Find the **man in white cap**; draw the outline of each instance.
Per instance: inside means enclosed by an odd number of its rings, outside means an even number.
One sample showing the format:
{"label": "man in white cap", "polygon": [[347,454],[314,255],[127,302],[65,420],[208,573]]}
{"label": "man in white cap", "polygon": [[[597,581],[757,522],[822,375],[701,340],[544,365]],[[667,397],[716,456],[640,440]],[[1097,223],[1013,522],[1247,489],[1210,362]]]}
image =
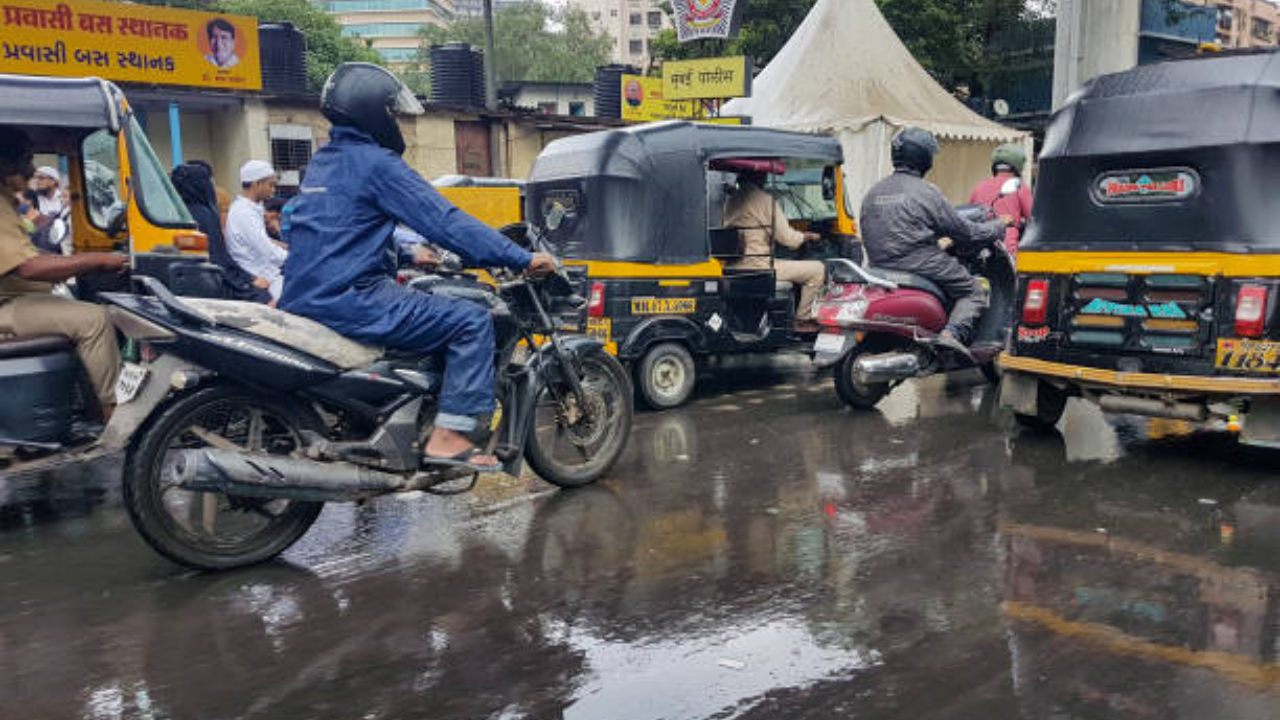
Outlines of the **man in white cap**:
{"label": "man in white cap", "polygon": [[236,264],[253,278],[255,285],[268,289],[273,301],[278,300],[282,291],[283,279],[281,268],[287,258],[287,252],[270,238],[266,230],[264,202],[274,195],[276,187],[275,173],[270,164],[260,160],[251,160],[240,168],[242,191],[229,208],[225,231],[225,239],[228,252]]}
{"label": "man in white cap", "polygon": [[41,215],[56,217],[60,215],[64,208],[64,199],[61,187],[61,174],[55,167],[43,166],[37,169],[35,175],[37,208]]}

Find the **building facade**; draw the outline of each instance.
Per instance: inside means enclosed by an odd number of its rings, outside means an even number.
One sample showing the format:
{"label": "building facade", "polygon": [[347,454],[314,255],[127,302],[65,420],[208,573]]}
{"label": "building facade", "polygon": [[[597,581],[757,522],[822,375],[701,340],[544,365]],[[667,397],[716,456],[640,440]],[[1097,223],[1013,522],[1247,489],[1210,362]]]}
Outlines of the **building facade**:
{"label": "building facade", "polygon": [[[453,0],[454,11],[458,17],[478,17],[483,16],[483,0]],[[495,13],[511,6],[517,5],[528,0],[493,0],[492,5]]]}
{"label": "building facade", "polygon": [[1195,4],[1203,5],[1215,8],[1217,12],[1217,43],[1224,48],[1272,47],[1277,45],[1277,31],[1280,27],[1280,7],[1272,0],[1190,0]]}
{"label": "building facade", "polygon": [[343,29],[344,36],[364,39],[388,64],[407,63],[414,59],[421,43],[420,32],[430,26],[444,27],[453,22],[457,12],[453,0],[312,0],[315,4],[334,16]]}
{"label": "building facade", "polygon": [[586,12],[594,28],[609,36],[613,42],[612,61],[645,69],[652,60],[652,42],[662,30],[673,27],[670,19],[662,9],[660,0],[568,0],[568,4]]}

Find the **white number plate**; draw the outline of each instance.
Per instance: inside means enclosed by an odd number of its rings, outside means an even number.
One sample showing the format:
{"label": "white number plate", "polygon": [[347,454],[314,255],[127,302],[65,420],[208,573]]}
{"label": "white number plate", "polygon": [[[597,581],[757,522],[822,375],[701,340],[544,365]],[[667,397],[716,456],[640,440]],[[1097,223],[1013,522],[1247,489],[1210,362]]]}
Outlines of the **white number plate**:
{"label": "white number plate", "polygon": [[814,348],[815,352],[823,354],[838,354],[842,352],[844,348],[846,340],[846,335],[835,333],[825,333],[819,335],[815,342]]}
{"label": "white number plate", "polygon": [[117,404],[125,404],[133,400],[141,389],[150,371],[146,367],[132,363],[125,363],[123,367],[115,389]]}

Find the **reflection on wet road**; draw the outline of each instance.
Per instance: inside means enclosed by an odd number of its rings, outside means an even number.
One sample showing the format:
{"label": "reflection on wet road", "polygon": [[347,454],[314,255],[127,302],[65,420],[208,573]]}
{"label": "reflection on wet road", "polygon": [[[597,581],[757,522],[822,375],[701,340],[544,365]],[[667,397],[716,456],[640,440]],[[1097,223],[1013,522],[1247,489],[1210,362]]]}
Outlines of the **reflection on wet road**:
{"label": "reflection on wet road", "polygon": [[114,466],[0,487],[0,718],[548,718],[621,720],[667,718],[1160,718],[1280,718],[1280,602],[1280,486],[1271,476],[1280,454],[1239,450],[1228,437],[1164,421],[1107,420],[1087,406],[1071,405],[1060,436],[1036,437],[1015,430],[977,376],[903,386],[874,413],[856,414],[841,408],[828,381],[786,364],[702,388],[697,402],[684,410],[639,415],[630,448],[610,481],[578,492],[557,492],[533,479],[492,479],[461,499],[391,498],[361,506],[333,506],[285,562],[219,577],[183,573],[152,554],[132,532],[113,488]]}

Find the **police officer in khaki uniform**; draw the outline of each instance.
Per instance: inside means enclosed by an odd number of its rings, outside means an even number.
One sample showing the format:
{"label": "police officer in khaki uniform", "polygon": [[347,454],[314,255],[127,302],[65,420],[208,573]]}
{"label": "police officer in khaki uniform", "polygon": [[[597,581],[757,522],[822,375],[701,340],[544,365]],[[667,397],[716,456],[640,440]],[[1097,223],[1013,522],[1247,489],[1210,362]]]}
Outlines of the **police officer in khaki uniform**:
{"label": "police officer in khaki uniform", "polygon": [[[816,233],[799,231],[791,227],[788,219],[776,200],[763,188],[767,178],[763,173],[743,172],[738,175],[738,189],[727,199],[723,220],[724,227],[738,228],[744,257],[732,265],[733,269],[769,270],[774,242],[795,250],[805,243],[819,241],[822,237]],[[825,265],[820,261],[780,260],[773,261],[777,281],[802,284],[802,290],[799,305],[796,310],[796,331],[801,332],[816,332],[819,328],[813,320],[813,305],[825,282]]]}
{"label": "police officer in khaki uniform", "polygon": [[19,336],[62,335],[75,342],[79,355],[97,394],[105,419],[109,419],[115,405],[114,389],[121,364],[115,333],[102,307],[51,295],[52,285],[79,276],[99,272],[122,272],[127,266],[127,259],[120,254],[90,253],[67,256],[41,254],[31,243],[21,224],[13,198],[16,192],[23,190],[35,172],[28,138],[22,130],[0,125],[0,185],[4,193],[4,201],[0,202],[0,333]]}

